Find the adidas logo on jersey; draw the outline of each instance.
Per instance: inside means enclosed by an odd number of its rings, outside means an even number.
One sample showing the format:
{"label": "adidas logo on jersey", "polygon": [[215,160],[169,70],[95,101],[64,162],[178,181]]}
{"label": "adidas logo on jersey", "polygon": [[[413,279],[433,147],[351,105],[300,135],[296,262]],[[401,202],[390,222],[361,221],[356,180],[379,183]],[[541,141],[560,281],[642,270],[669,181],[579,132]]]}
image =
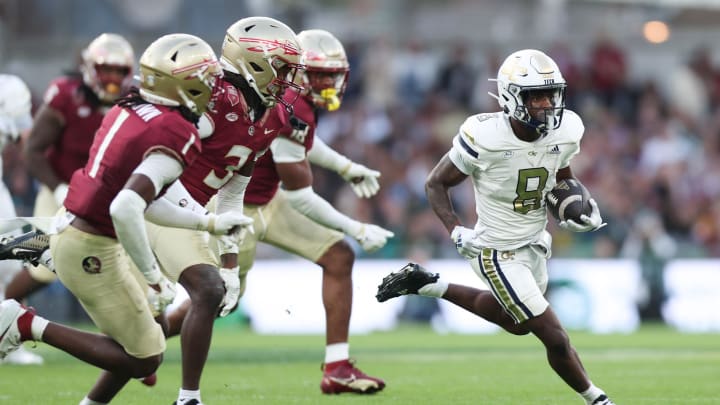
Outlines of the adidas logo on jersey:
{"label": "adidas logo on jersey", "polygon": [[558,145],[553,145],[555,146],[550,147],[548,153],[551,154],[560,154],[560,150]]}

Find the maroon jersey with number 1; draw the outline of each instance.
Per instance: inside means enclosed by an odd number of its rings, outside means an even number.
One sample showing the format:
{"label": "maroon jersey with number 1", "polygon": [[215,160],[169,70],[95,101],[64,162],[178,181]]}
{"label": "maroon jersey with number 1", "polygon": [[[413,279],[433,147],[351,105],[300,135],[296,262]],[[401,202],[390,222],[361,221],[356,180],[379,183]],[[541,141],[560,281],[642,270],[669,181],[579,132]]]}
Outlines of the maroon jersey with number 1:
{"label": "maroon jersey with number 1", "polygon": [[176,109],[154,104],[143,104],[130,108],[115,106],[106,115],[90,149],[89,160],[85,166],[74,173],[69,185],[69,191],[64,204],[68,211],[91,223],[106,236],[116,237],[109,211],[110,203],[124,186],[132,173],[147,155],[155,151],[160,151],[174,157],[186,167],[190,165],[200,153],[201,147],[197,128],[183,117]]}

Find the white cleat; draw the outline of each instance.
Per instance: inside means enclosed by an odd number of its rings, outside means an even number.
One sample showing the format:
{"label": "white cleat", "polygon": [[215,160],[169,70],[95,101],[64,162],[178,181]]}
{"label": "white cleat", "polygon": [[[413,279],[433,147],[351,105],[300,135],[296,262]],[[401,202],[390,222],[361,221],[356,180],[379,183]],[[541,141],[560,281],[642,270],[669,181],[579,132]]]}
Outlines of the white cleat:
{"label": "white cleat", "polygon": [[5,358],[10,353],[17,350],[22,344],[20,331],[18,327],[18,320],[27,310],[16,301],[8,298],[0,303],[0,360]]}
{"label": "white cleat", "polygon": [[2,361],[3,364],[24,365],[41,365],[44,363],[44,359],[39,355],[32,352],[21,345],[18,349],[6,355],[6,356]]}

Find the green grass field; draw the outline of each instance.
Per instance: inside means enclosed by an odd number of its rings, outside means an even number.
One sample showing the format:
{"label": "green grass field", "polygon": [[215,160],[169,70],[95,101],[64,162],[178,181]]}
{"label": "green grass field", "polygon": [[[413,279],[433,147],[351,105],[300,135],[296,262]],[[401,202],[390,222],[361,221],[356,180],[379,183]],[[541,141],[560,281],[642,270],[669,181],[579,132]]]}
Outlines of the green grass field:
{"label": "green grass field", "polygon": [[[546,363],[543,349],[533,336],[516,337],[501,332],[495,335],[438,335],[425,326],[406,325],[396,331],[352,337],[351,353],[364,371],[386,379],[387,388],[374,396],[345,395],[324,397],[319,390],[324,341],[323,336],[259,336],[242,327],[218,325],[202,383],[203,400],[209,405],[230,404],[458,404],[518,405],[582,404],[581,399],[554,374]],[[593,335],[574,332],[571,337],[594,382],[605,389],[618,405],[720,404],[720,335],[682,335],[661,326],[646,326],[640,332],[630,335]],[[45,357],[46,364],[42,366],[0,366],[0,404],[77,404],[97,377],[98,371],[42,343],[35,349]],[[118,404],[170,404],[175,400],[180,380],[179,340],[172,339],[158,374],[158,384],[151,389],[132,380],[114,402]]]}

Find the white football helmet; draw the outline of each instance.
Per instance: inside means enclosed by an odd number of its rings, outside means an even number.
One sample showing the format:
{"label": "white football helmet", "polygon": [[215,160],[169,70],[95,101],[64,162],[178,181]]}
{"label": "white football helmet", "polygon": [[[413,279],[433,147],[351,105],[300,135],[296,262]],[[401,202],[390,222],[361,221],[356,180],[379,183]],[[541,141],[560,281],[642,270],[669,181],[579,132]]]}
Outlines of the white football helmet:
{"label": "white football helmet", "polygon": [[[128,41],[120,35],[108,33],[103,33],[92,41],[82,52],[82,63],[80,67],[84,82],[98,97],[103,103],[112,103],[132,86],[134,63],[134,52]],[[105,72],[105,69],[115,68],[120,73],[110,74]]]}
{"label": "white football helmet", "polygon": [[301,31],[297,36],[303,50],[306,66],[306,70],[303,76],[303,85],[313,98],[313,102],[317,107],[324,108],[330,111],[335,111],[340,107],[346,86],[349,73],[349,63],[342,43],[328,31],[317,29]]}
{"label": "white football helmet", "polygon": [[[551,58],[541,51],[532,49],[526,49],[515,52],[508,56],[499,69],[497,79],[488,79],[492,81],[497,81],[498,94],[488,93],[497,100],[506,115],[534,129],[541,136],[547,135],[549,131],[556,129],[560,126],[565,105],[565,89],[567,85],[557,65]],[[551,107],[534,114],[530,111],[525,104],[528,94],[534,91],[552,91]]]}
{"label": "white football helmet", "polygon": [[31,94],[26,84],[17,76],[6,74],[0,74],[0,137],[16,141],[22,132],[29,129],[32,125],[31,110]]}
{"label": "white football helmet", "polygon": [[266,17],[250,17],[239,20],[228,28],[223,42],[220,61],[223,69],[242,76],[256,93],[265,106],[272,107],[279,101],[289,109],[289,104],[282,99],[285,88],[292,87],[301,92],[302,87],[294,83],[296,75],[305,68],[302,58],[302,52],[296,36],[292,29],[280,21]]}
{"label": "white football helmet", "polygon": [[159,38],[149,45],[140,58],[140,86],[139,93],[142,98],[152,103],[170,106],[184,106],[197,115],[202,115],[208,108],[208,104],[215,94],[217,79],[223,75],[215,54],[211,47],[203,40],[195,36],[187,34],[170,34]]}

